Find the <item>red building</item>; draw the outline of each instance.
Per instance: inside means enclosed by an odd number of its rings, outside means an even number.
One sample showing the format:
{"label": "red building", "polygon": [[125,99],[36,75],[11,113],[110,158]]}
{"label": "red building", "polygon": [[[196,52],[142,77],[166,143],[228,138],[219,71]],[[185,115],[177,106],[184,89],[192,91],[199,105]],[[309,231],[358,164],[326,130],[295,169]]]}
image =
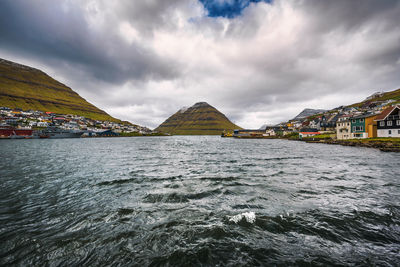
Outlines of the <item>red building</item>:
{"label": "red building", "polygon": [[21,137],[31,137],[33,133],[33,130],[31,129],[18,129],[11,127],[1,127],[0,130],[0,138],[4,138]]}

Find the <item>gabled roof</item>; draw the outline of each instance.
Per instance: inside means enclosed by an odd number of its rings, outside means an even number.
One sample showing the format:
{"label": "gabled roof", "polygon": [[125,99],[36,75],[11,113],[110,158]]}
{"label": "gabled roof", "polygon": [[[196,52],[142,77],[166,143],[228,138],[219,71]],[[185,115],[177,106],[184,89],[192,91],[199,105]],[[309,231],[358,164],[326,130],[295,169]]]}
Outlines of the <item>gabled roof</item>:
{"label": "gabled roof", "polygon": [[385,120],[387,116],[391,114],[395,109],[400,109],[400,106],[398,105],[390,107],[389,107],[386,109],[381,112],[383,113],[381,113],[376,117],[375,121]]}
{"label": "gabled roof", "polygon": [[364,114],[355,116],[351,119],[358,119],[372,117],[377,115],[373,113],[366,113]]}

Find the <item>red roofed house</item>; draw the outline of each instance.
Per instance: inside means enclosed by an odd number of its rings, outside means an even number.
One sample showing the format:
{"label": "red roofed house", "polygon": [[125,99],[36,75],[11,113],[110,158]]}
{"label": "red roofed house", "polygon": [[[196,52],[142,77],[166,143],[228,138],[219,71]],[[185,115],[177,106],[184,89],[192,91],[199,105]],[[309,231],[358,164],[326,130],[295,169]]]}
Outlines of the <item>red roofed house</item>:
{"label": "red roofed house", "polygon": [[395,105],[397,106],[393,106],[386,109],[380,114],[376,117],[375,121],[377,121],[377,136],[380,137],[400,137],[400,105]]}

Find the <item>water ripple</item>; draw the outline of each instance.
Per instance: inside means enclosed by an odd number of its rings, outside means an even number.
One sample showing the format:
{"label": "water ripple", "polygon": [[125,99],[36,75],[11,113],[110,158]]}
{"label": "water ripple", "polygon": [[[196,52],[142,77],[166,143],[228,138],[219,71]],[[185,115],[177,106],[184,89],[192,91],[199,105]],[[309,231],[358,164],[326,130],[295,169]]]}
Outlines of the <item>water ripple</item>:
{"label": "water ripple", "polygon": [[240,140],[215,137],[175,137],[44,140],[0,140],[0,177],[0,266],[85,265],[204,266],[321,265],[372,265],[395,266],[400,264],[400,167],[400,155],[395,153],[382,153],[376,150],[276,140]]}

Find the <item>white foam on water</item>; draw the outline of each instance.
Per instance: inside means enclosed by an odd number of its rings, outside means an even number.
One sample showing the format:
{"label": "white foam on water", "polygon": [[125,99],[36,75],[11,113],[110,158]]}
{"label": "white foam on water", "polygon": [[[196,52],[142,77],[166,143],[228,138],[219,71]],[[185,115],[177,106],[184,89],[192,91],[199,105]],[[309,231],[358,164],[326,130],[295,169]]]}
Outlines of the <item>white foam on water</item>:
{"label": "white foam on water", "polygon": [[254,212],[247,212],[243,213],[233,216],[229,218],[229,221],[233,221],[231,222],[237,223],[244,219],[249,223],[254,223],[256,219],[256,216]]}

